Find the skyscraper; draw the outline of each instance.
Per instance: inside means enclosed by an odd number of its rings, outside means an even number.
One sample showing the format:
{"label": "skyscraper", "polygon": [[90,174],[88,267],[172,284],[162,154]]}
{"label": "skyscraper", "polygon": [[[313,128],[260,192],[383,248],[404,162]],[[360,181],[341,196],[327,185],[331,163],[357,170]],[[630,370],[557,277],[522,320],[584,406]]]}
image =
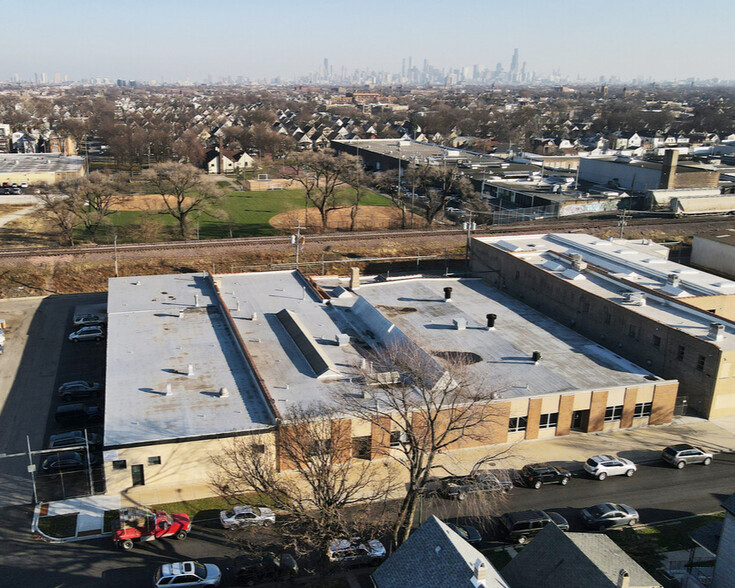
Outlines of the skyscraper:
{"label": "skyscraper", "polygon": [[519,62],[519,52],[517,48],[514,51],[513,56],[511,62],[509,73],[509,82],[514,83],[518,83],[518,76],[519,70],[518,72]]}

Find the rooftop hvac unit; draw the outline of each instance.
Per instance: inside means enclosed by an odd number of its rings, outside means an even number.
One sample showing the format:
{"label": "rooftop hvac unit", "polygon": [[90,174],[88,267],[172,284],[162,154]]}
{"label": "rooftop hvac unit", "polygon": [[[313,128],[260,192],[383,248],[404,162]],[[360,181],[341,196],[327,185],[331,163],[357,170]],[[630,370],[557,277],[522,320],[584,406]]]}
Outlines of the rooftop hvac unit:
{"label": "rooftop hvac unit", "polygon": [[623,293],[624,301],[627,304],[638,306],[645,306],[646,302],[646,294],[643,292],[633,291],[635,292],[627,292]]}

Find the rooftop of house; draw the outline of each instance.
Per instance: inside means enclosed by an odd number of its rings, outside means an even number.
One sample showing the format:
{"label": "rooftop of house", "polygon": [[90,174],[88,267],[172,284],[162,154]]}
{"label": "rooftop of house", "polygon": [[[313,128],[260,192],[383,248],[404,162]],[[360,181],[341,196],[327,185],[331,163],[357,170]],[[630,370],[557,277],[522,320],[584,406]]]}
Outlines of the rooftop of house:
{"label": "rooftop of house", "polygon": [[[658,250],[646,251],[645,245],[630,246],[619,240],[605,240],[584,234],[536,234],[518,236],[480,237],[476,240],[497,248],[562,279],[572,282],[577,287],[625,306],[629,310],[676,328],[686,330],[689,334],[709,340],[712,322],[724,324],[724,330],[715,342],[721,349],[735,349],[735,323],[686,304],[687,298],[735,294],[735,282],[674,262],[660,256]],[[580,260],[589,265],[586,269],[575,269],[573,258],[577,254]],[[644,302],[636,298],[636,292],[646,294]]]}
{"label": "rooftop of house", "polygon": [[509,588],[507,584],[484,556],[439,519],[432,515],[372,574],[372,578],[378,588],[403,588],[407,586],[450,586],[458,588]]}
{"label": "rooftop of house", "polygon": [[614,588],[619,585],[619,575],[624,571],[628,573],[630,588],[655,588],[661,585],[607,536],[603,534],[585,533],[564,533],[555,525],[548,525],[524,549],[501,570],[501,575],[514,588],[534,588],[539,585],[539,579],[543,577],[543,584],[550,586],[573,586],[577,588]]}

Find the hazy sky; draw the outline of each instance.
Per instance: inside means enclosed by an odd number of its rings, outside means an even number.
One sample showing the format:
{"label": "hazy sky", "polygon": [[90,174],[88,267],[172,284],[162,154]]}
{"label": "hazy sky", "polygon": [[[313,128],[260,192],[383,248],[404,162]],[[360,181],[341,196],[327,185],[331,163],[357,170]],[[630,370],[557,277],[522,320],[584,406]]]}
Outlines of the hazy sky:
{"label": "hazy sky", "polygon": [[565,75],[639,77],[662,79],[706,78],[735,79],[732,39],[735,4],[732,0],[711,0],[701,3],[677,0],[613,0],[609,1],[545,0],[391,0],[256,0],[96,0],[3,2],[4,39],[0,62],[0,79],[9,79],[16,73],[26,80],[44,71],[51,80],[56,72],[71,79],[101,77],[147,80],[202,80],[209,76],[279,77],[288,78],[317,70],[325,56],[337,73],[342,66],[400,72],[402,58],[410,56],[420,67],[425,57],[438,68],[478,65],[493,69],[499,60],[507,71],[514,47],[530,71],[546,74],[557,68]]}

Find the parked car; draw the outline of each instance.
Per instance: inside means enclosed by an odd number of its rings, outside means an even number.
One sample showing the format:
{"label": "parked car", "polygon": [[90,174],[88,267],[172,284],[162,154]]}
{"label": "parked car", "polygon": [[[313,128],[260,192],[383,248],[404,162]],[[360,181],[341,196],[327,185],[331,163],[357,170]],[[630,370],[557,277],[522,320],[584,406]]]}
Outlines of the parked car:
{"label": "parked car", "polygon": [[524,466],[519,473],[519,477],[524,485],[538,489],[545,484],[557,483],[565,486],[569,481],[571,477],[571,473],[566,469],[546,463],[536,463]]}
{"label": "parked car", "polygon": [[[84,431],[80,430],[73,431],[51,435],[49,439],[49,448],[53,449],[74,446],[81,446],[85,445],[85,440]],[[89,444],[95,446],[101,444],[101,437],[97,434],[87,432],[87,440]]]}
{"label": "parked car", "polygon": [[484,471],[481,471],[474,474],[466,476],[453,476],[442,479],[439,493],[443,498],[450,499],[464,500],[468,495],[476,493],[493,492],[502,492],[507,493],[513,488],[513,484],[508,480],[502,480],[492,473]]}
{"label": "parked car", "polygon": [[602,503],[582,510],[582,519],[585,525],[592,528],[596,528],[602,531],[609,528],[628,525],[632,526],[638,523],[640,516],[636,510],[624,504]]}
{"label": "parked car", "polygon": [[21,193],[21,191],[20,187],[14,187],[11,189],[11,193],[14,195],[20,195]]}
{"label": "parked car", "polygon": [[79,380],[63,383],[58,389],[58,393],[64,401],[70,401],[74,399],[96,396],[101,388],[100,384],[96,382],[90,382]]}
{"label": "parked car", "polygon": [[694,463],[700,463],[704,465],[708,465],[712,462],[713,454],[708,453],[697,447],[687,444],[677,444],[665,448],[662,453],[662,459],[668,463],[680,469],[684,468],[687,464]]}
{"label": "parked car", "polygon": [[372,563],[386,558],[386,552],[385,548],[381,542],[375,539],[364,542],[358,537],[336,540],[330,543],[327,554],[330,562],[347,565],[356,565]]}
{"label": "parked car", "polygon": [[[84,453],[75,451],[69,451],[53,454],[44,460],[41,467],[44,472],[49,472],[67,470],[75,470],[82,469],[87,467],[87,460]],[[97,461],[95,455],[90,455],[89,465],[94,465]]]}
{"label": "parked car", "polygon": [[222,578],[222,574],[219,568],[213,564],[203,564],[196,561],[186,561],[184,562],[174,562],[161,565],[156,572],[153,579],[153,583],[154,587],[174,585],[178,587],[207,586],[219,586]]}
{"label": "parked car", "polygon": [[268,526],[275,523],[275,514],[271,509],[246,505],[239,505],[227,510],[220,511],[220,519],[223,527],[227,529],[235,527],[251,526],[254,525]]}
{"label": "parked car", "polygon": [[21,182],[20,185],[21,188],[26,188],[28,187],[28,183],[26,182]]}
{"label": "parked car", "polygon": [[569,531],[569,526],[568,521],[561,515],[552,511],[547,512],[536,509],[509,513],[504,514],[501,519],[509,538],[513,541],[523,544],[542,530],[547,524],[551,523],[556,524],[562,531]]}
{"label": "parked car", "polygon": [[6,339],[5,334],[3,329],[0,329],[0,346],[4,346],[5,345]]}
{"label": "parked car", "polygon": [[74,325],[87,326],[101,325],[106,322],[106,318],[104,315],[94,314],[83,314],[79,315],[75,315],[73,321]]}
{"label": "parked car", "polygon": [[92,422],[98,421],[101,417],[99,407],[94,405],[88,405],[80,403],[62,405],[57,408],[55,414],[55,421],[61,425],[68,426],[82,426]]}
{"label": "parked car", "polygon": [[68,335],[68,340],[73,342],[93,340],[95,341],[99,341],[103,339],[105,335],[103,329],[98,326],[86,326]]}
{"label": "parked car", "polygon": [[446,525],[466,541],[471,544],[476,544],[482,542],[482,536],[476,528],[472,526],[464,526],[460,527],[450,523]]}
{"label": "parked car", "polygon": [[624,458],[608,455],[600,455],[589,458],[585,463],[584,468],[587,473],[601,481],[610,476],[621,475],[632,476],[637,469],[635,464],[631,461]]}
{"label": "parked car", "polygon": [[299,575],[299,566],[293,556],[287,553],[283,553],[279,556],[272,554],[267,554],[263,556],[259,562],[248,565],[241,566],[236,573],[238,582],[249,586],[265,582],[272,582],[291,579]]}

